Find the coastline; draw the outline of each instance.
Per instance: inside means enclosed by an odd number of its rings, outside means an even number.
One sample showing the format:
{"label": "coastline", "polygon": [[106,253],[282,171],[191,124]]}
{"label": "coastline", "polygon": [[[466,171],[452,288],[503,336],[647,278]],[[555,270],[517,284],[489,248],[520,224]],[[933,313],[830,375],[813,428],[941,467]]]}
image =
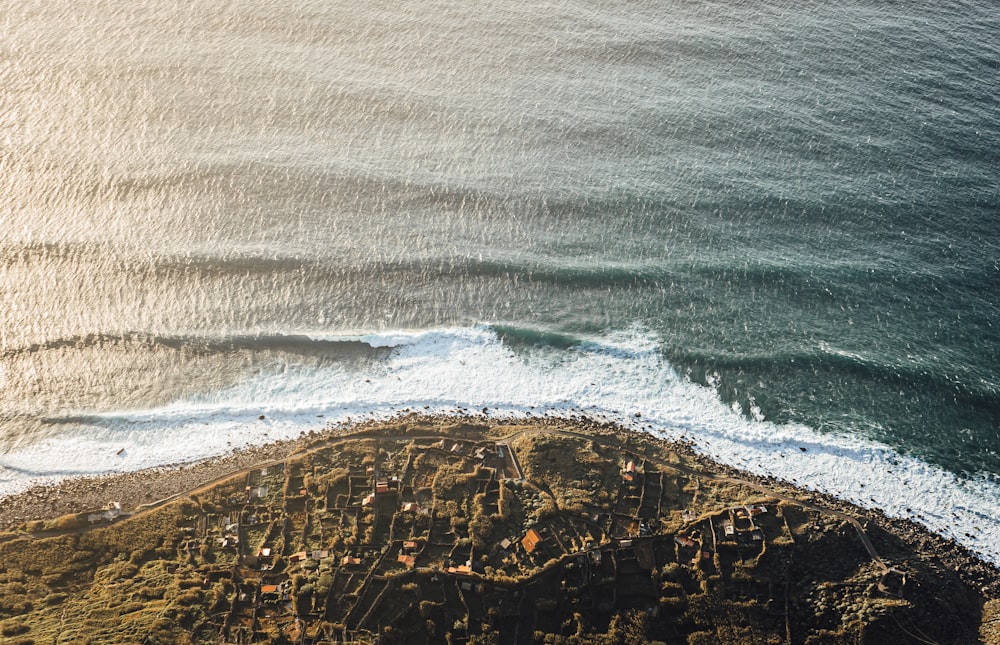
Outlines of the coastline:
{"label": "coastline", "polygon": [[199,487],[207,482],[250,468],[259,463],[285,458],[321,437],[333,436],[331,430],[325,430],[292,440],[282,440],[262,445],[245,447],[226,454],[187,463],[170,464],[142,470],[83,477],[68,478],[58,483],[37,485],[15,494],[1,498],[6,512],[0,516],[0,531],[9,531],[29,521],[52,518],[60,515],[101,508],[112,501],[120,503],[123,508],[130,509],[185,493]]}
{"label": "coastline", "polygon": [[[270,462],[279,461],[341,437],[363,432],[379,432],[424,423],[464,424],[469,423],[539,427],[563,426],[578,431],[593,431],[625,437],[641,435],[648,440],[657,438],[611,423],[584,418],[559,418],[499,419],[478,415],[428,415],[408,414],[390,419],[335,425],[291,439],[238,449],[230,453],[189,463],[173,464],[137,471],[67,479],[57,484],[39,485],[3,498],[5,513],[0,516],[0,531],[12,532],[31,521],[55,518],[61,515],[102,508],[113,500],[129,511],[188,493],[207,484]],[[816,492],[784,480],[756,475],[718,462],[698,452],[691,445],[669,442],[707,471],[773,489],[807,502],[856,517],[876,544],[887,542],[879,536],[896,537],[922,556],[935,558],[944,566],[954,571],[967,583],[981,590],[988,597],[1000,598],[1000,568],[957,542],[910,520],[890,517],[877,510],[866,509],[828,494]]]}

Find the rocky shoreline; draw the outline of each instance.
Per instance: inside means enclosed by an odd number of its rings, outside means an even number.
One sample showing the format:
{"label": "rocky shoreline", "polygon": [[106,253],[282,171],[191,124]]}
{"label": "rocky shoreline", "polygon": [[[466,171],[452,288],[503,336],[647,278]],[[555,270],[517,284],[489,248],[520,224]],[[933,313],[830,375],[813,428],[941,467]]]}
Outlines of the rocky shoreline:
{"label": "rocky shoreline", "polygon": [[315,434],[295,440],[289,440],[245,448],[229,454],[186,464],[172,464],[145,470],[88,477],[66,479],[56,484],[35,486],[23,492],[4,498],[2,502],[5,512],[0,515],[0,531],[11,531],[29,521],[47,519],[66,514],[101,508],[111,501],[119,502],[124,509],[131,509],[195,489],[205,483],[232,473],[251,468],[258,463],[281,459],[301,449],[317,438]]}
{"label": "rocky shoreline", "polygon": [[[173,464],[146,470],[93,477],[67,479],[57,484],[37,486],[1,500],[5,511],[0,517],[0,531],[12,531],[32,520],[48,519],[66,514],[101,508],[111,501],[119,502],[124,509],[132,509],[192,490],[206,483],[266,462],[283,459],[318,442],[366,429],[397,426],[404,422],[441,420],[437,418],[413,416],[387,421],[335,426],[294,439],[241,449],[229,454],[187,464]],[[1000,567],[986,561],[954,540],[935,533],[911,520],[887,517],[878,511],[858,507],[830,495],[804,490],[784,481],[759,476],[717,463],[681,443],[677,445],[684,453],[702,463],[707,470],[797,494],[829,508],[851,514],[867,525],[872,540],[879,548],[886,548],[888,535],[899,539],[918,553],[937,559],[942,565],[954,571],[968,584],[980,589],[988,597],[1000,598]],[[538,417],[515,422],[520,425],[572,425],[577,430],[617,434],[625,438],[631,431],[609,423],[577,417],[570,419]],[[457,415],[446,419],[481,423],[488,420],[483,416]]]}

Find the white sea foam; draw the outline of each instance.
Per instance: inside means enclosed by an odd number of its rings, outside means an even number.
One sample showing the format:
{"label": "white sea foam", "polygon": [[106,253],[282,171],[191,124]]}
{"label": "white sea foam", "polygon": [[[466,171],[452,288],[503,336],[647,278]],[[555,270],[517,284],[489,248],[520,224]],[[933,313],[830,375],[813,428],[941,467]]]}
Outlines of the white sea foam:
{"label": "white sea foam", "polygon": [[982,554],[988,560],[1000,563],[1000,485],[987,478],[963,480],[941,469],[872,442],[820,433],[804,426],[748,419],[721,402],[715,389],[696,384],[679,376],[657,351],[658,339],[639,328],[586,341],[568,350],[542,347],[516,353],[487,327],[470,327],[354,336],[372,346],[393,348],[387,357],[365,371],[336,364],[320,368],[286,365],[280,373],[260,376],[223,391],[213,392],[154,410],[98,416],[60,436],[0,457],[0,495],[15,492],[35,483],[56,481],[68,476],[134,470],[221,454],[235,448],[296,436],[332,422],[390,417],[406,410],[433,413],[488,409],[490,415],[527,416],[580,414],[613,421],[668,438],[687,438],[714,459],[760,474],[779,477],[895,516],[912,518]]}

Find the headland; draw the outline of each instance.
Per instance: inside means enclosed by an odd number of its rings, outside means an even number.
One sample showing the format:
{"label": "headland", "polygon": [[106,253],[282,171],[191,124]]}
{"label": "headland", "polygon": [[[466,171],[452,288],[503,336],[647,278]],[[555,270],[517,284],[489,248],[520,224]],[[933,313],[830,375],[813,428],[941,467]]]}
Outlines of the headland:
{"label": "headland", "polygon": [[735,471],[698,455],[691,447],[589,420],[490,420],[483,417],[411,417],[339,428],[182,467],[62,483],[8,498],[0,547],[0,631],[11,642],[333,643],[337,642],[568,643],[656,642],[673,643],[1000,643],[1000,572],[954,543],[914,525],[772,480]]}

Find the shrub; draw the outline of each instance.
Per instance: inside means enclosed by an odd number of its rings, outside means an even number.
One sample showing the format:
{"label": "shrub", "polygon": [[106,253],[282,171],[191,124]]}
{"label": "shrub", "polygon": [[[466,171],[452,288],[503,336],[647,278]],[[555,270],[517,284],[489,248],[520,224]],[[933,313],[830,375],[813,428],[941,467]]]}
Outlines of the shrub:
{"label": "shrub", "polygon": [[46,526],[46,530],[64,531],[73,530],[84,526],[86,522],[85,518],[81,521],[80,514],[67,514],[50,521]]}
{"label": "shrub", "polygon": [[6,637],[16,636],[30,631],[30,627],[24,623],[17,621],[19,622],[8,623],[4,625],[0,631]]}
{"label": "shrub", "polygon": [[197,590],[190,590],[176,597],[176,602],[181,605],[184,606],[199,604],[201,601],[201,593]]}
{"label": "shrub", "polygon": [[146,600],[162,599],[166,591],[166,586],[155,586],[153,587],[144,587],[139,591],[139,595]]}
{"label": "shrub", "polygon": [[333,575],[329,572],[323,572],[320,576],[316,584],[315,592],[320,598],[325,598],[333,584]]}

